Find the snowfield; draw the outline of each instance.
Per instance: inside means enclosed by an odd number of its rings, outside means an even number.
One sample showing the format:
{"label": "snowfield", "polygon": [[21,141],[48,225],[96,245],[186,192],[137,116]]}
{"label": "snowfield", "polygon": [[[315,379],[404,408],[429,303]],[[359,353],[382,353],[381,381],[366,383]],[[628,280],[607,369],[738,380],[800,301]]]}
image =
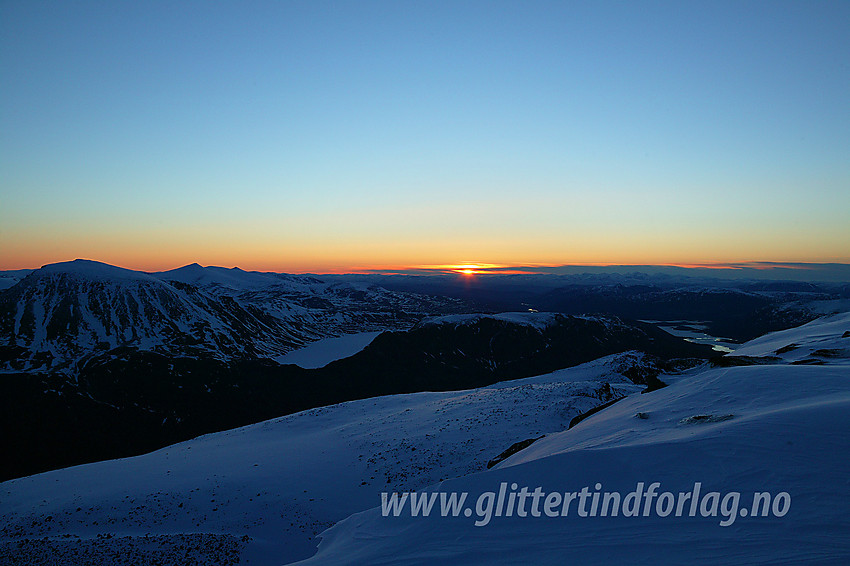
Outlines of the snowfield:
{"label": "snowfield", "polygon": [[[850,564],[850,493],[847,470],[850,465],[850,365],[846,352],[850,342],[850,315],[843,314],[747,344],[738,352],[765,353],[791,339],[804,351],[829,348],[838,351],[824,366],[760,365],[695,371],[664,389],[645,395],[634,395],[582,421],[572,429],[545,437],[486,472],[443,482],[431,488],[443,492],[468,492],[473,499],[485,492],[497,492],[502,482],[550,492],[575,492],[585,487],[629,494],[640,483],[660,482],[659,491],[690,492],[697,481],[705,492],[740,492],[740,506],[734,515],[694,516],[583,517],[577,516],[497,517],[481,528],[474,525],[477,516],[384,517],[379,508],[356,514],[323,533],[319,553],[302,564],[426,564],[438,559],[442,564]],[[793,503],[785,516],[745,517],[755,492],[788,493]]]}
{"label": "snowfield", "polygon": [[[850,314],[842,314],[746,343],[736,354],[761,358],[761,363],[737,367],[698,367],[679,376],[660,376],[670,386],[644,395],[619,372],[642,361],[640,353],[622,353],[569,369],[474,390],[381,397],[320,408],[185,442],[139,457],[68,468],[0,484],[0,564],[158,563],[177,564],[289,564],[470,564],[850,564],[850,417]],[[688,493],[698,481],[703,494],[739,492],[739,505],[689,516],[580,517],[575,510],[565,516],[492,516],[485,526],[477,526],[476,498],[505,484],[563,494],[581,490],[629,492],[658,481],[658,492]],[[380,493],[413,490],[469,493],[469,516],[382,516]],[[755,492],[787,493],[791,504],[782,515],[746,516]],[[516,442],[542,437],[488,470],[487,463]],[[572,417],[619,397],[625,397],[569,428]],[[775,354],[791,342],[801,358]],[[793,364],[811,357],[822,363]]]}
{"label": "snowfield", "polygon": [[[142,456],[73,467],[0,484],[0,563],[77,564],[81,555],[102,564],[123,564],[122,559],[110,561],[108,549],[114,544],[120,557],[130,536],[137,548],[152,547],[150,556],[174,563],[190,545],[181,538],[214,535],[246,564],[280,564],[308,557],[316,550],[315,535],[348,515],[375,506],[383,490],[409,490],[486,469],[487,462],[518,441],[565,429],[573,417],[600,404],[642,390],[618,372],[642,363],[642,354],[624,353],[544,376],[502,383],[492,387],[465,391],[388,396],[323,407],[226,432],[204,436]],[[203,553],[196,549],[188,553],[204,563]],[[150,537],[171,537],[154,545]]]}
{"label": "snowfield", "polygon": [[767,356],[778,357],[786,362],[795,363],[832,360],[836,363],[845,363],[850,354],[850,337],[843,334],[850,332],[850,314],[830,316],[816,320],[796,328],[770,333],[747,343],[734,352],[734,356],[744,356],[763,357]]}

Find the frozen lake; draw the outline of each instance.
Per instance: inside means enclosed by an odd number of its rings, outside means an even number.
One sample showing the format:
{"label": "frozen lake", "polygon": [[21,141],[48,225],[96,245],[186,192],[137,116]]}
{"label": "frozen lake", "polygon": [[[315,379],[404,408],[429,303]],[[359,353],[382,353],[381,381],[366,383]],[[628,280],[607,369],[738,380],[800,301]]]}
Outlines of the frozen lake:
{"label": "frozen lake", "polygon": [[294,364],[306,369],[313,369],[320,368],[331,362],[348,357],[360,351],[373,341],[372,340],[382,332],[374,331],[351,334],[319,340],[305,347],[274,358],[278,362],[284,364]]}
{"label": "frozen lake", "polygon": [[701,321],[668,321],[644,320],[644,322],[655,324],[661,329],[675,336],[680,337],[692,343],[705,344],[711,345],[714,350],[727,353],[734,351],[739,345],[724,338],[716,337],[703,332],[707,327],[705,323]]}

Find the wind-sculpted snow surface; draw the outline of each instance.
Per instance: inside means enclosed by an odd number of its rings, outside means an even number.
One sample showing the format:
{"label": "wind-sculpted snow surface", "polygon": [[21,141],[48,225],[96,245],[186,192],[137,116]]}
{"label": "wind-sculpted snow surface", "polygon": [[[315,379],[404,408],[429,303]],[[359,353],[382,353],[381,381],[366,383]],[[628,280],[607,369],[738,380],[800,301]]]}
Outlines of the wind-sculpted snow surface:
{"label": "wind-sculpted snow surface", "polygon": [[784,361],[796,364],[809,364],[818,365],[830,361],[834,363],[845,363],[850,355],[850,313],[826,317],[796,328],[771,333],[751,341],[735,352],[732,356],[767,357],[779,357]]}
{"label": "wind-sculpted snow surface", "polygon": [[[0,484],[0,563],[30,563],[32,557],[50,564],[123,564],[132,557],[136,562],[184,564],[232,560],[235,552],[243,564],[281,564],[303,559],[304,564],[675,564],[845,564],[850,562],[847,473],[850,462],[850,363],[845,352],[850,340],[850,314],[798,328],[792,335],[797,349],[835,351],[817,366],[780,361],[736,367],[699,367],[678,376],[662,375],[668,387],[644,394],[623,375],[644,362],[640,353],[625,353],[549,374],[466,391],[380,397],[325,407],[178,444],[144,456],[75,467]],[[581,517],[575,511],[565,516],[493,516],[481,527],[475,501],[482,494],[514,485],[564,494],[583,489],[626,494],[656,482],[659,492],[687,493],[699,482],[703,495],[739,493],[741,505],[728,517],[697,505],[695,516],[650,514]],[[381,492],[469,493],[469,516],[383,516]],[[770,506],[767,516],[743,516],[756,492],[770,493],[791,506]],[[568,428],[573,417],[624,395],[621,400]],[[525,447],[487,470],[485,465],[514,445]],[[753,356],[774,347],[752,342]],[[211,547],[227,552],[208,559]]]}
{"label": "wind-sculpted snow surface", "polygon": [[[790,338],[802,351],[827,347],[833,353],[819,366],[780,364],[698,370],[657,392],[632,396],[588,418],[569,430],[540,439],[489,471],[439,483],[430,489],[445,493],[470,493],[470,515],[413,517],[411,513],[385,517],[380,508],[356,514],[323,533],[318,554],[303,564],[426,564],[438,559],[443,564],[850,564],[850,495],[847,490],[847,471],[850,461],[850,365],[846,352],[850,342],[850,314],[812,323],[783,335],[760,339],[741,349],[755,354],[773,351]],[[549,492],[612,491],[626,494],[659,481],[659,492],[686,493],[698,482],[705,493],[739,493],[741,504],[726,521],[708,506],[691,514],[661,516],[652,507],[648,516],[579,516],[576,511],[566,516],[495,516],[484,526],[474,526],[478,515],[473,501],[484,492],[497,492],[502,484]],[[755,493],[788,494],[789,508],[754,517],[747,514]]]}
{"label": "wind-sculpted snow surface", "polygon": [[[441,393],[421,393],[373,398],[315,409],[227,432],[208,435],[143,456],[64,469],[0,484],[0,563],[27,563],[31,556],[50,557],[52,564],[78,564],[82,556],[102,564],[123,564],[129,537],[189,536],[204,533],[231,536],[221,543],[244,542],[243,564],[279,564],[308,557],[315,552],[316,534],[349,515],[372,507],[383,490],[407,490],[486,469],[487,463],[515,442],[565,429],[573,417],[605,402],[643,390],[620,373],[643,365],[643,356],[635,352],[612,356],[548,375],[501,383],[487,388]],[[150,556],[171,564],[185,564],[204,557],[199,550],[181,554],[187,547],[178,538],[156,539],[136,540],[136,553],[156,542]],[[105,559],[103,549],[108,547],[113,540],[116,559]],[[162,554],[173,547],[172,556]]]}

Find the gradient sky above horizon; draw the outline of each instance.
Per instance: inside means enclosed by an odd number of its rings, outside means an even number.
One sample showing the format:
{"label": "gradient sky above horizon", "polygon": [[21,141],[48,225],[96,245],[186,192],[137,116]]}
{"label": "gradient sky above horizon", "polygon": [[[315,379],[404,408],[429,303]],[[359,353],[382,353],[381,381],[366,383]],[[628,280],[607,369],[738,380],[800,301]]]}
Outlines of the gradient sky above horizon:
{"label": "gradient sky above horizon", "polygon": [[261,270],[327,272],[398,266],[482,263],[505,265],[592,263],[659,264],[759,261],[850,262],[850,2],[295,2],[1,2],[0,11],[0,269],[23,268],[82,257],[143,270],[167,269],[193,262]]}

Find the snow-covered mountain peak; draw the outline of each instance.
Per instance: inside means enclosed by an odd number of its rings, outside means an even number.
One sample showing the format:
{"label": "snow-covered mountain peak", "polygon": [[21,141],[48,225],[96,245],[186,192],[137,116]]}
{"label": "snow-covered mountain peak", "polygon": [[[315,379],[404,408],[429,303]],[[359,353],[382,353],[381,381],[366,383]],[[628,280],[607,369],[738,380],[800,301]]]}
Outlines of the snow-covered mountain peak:
{"label": "snow-covered mountain peak", "polygon": [[218,359],[256,355],[279,355],[301,342],[286,333],[283,323],[258,312],[244,308],[233,300],[223,300],[195,288],[179,287],[146,273],[129,270],[89,260],[78,260],[44,266],[3,292],[0,302],[0,336],[6,343],[25,350],[21,354],[17,349],[0,367],[15,371],[39,369],[69,372],[76,362],[116,347],[128,347],[180,356],[208,355]]}
{"label": "snow-covered mountain peak", "polygon": [[78,259],[71,261],[48,264],[30,274],[35,277],[47,275],[70,275],[90,279],[124,281],[145,281],[153,283],[161,283],[161,281],[147,273],[123,268],[92,260],[82,259]]}
{"label": "snow-covered mountain peak", "polygon": [[177,281],[202,287],[217,286],[232,290],[243,290],[266,287],[280,284],[285,282],[287,278],[279,274],[243,270],[237,267],[229,268],[214,266],[202,266],[197,263],[193,263],[182,267],[152,274],[165,281]]}
{"label": "snow-covered mountain peak", "polygon": [[66,370],[78,361],[113,348],[126,347],[178,356],[211,356],[220,360],[250,357],[274,358],[314,340],[342,334],[409,327],[425,315],[454,308],[454,301],[388,290],[370,285],[364,292],[353,286],[338,287],[310,276],[245,271],[239,268],[203,267],[196,263],[169,271],[152,274],[120,268],[96,261],[79,259],[44,266],[22,278],[11,272],[12,285],[0,294],[0,341],[12,348],[0,353],[0,371]]}

